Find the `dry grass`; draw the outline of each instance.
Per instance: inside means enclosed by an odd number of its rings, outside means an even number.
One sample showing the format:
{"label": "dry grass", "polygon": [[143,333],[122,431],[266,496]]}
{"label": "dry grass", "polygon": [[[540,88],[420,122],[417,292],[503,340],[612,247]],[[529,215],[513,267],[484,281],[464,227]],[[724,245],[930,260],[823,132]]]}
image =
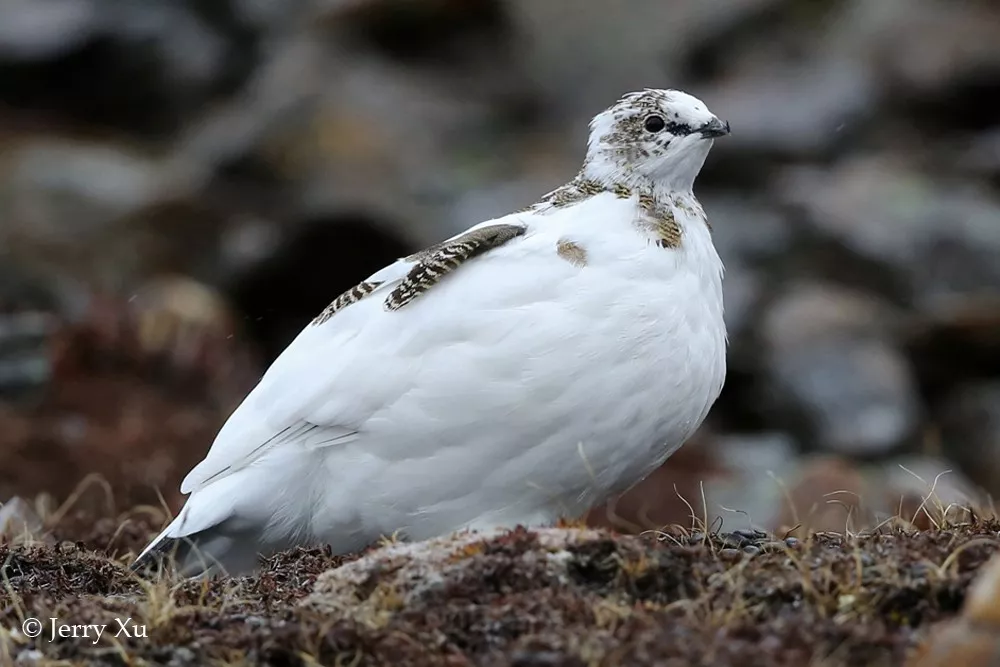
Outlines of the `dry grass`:
{"label": "dry grass", "polygon": [[[932,491],[920,509],[933,519],[933,529],[917,532],[908,519],[898,518],[866,531],[809,534],[799,539],[742,531],[728,534],[705,524],[708,509],[692,510],[692,523],[626,537],[605,532],[567,548],[565,576],[554,576],[538,555],[546,553],[534,532],[521,530],[461,547],[449,560],[450,573],[443,584],[411,597],[374,569],[362,605],[378,623],[352,613],[324,614],[300,603],[321,573],[356,557],[338,558],[321,549],[291,551],[267,560],[258,576],[185,582],[166,574],[149,582],[127,572],[127,563],[166,519],[165,511],[151,506],[112,516],[87,515],[42,502],[44,530],[0,547],[2,567],[0,665],[31,658],[46,664],[197,665],[220,664],[329,665],[742,665],[902,665],[934,623],[957,614],[974,573],[1000,546],[1000,524],[995,517],[936,503]],[[79,638],[29,639],[18,630],[27,618],[55,618],[74,624],[108,624],[98,644]],[[145,630],[147,637],[111,637],[119,618]]]}
{"label": "dry grass", "polygon": [[[5,496],[49,490],[64,503],[43,496],[29,503],[36,517],[0,546],[0,664],[191,665],[437,665],[602,666],[683,665],[824,667],[901,665],[938,622],[955,616],[978,569],[999,548],[1000,525],[993,511],[977,511],[938,502],[935,480],[925,480],[926,495],[868,531],[846,494],[832,494],[821,507],[789,505],[795,537],[750,532],[723,533],[711,516],[703,494],[686,503],[690,519],[683,524],[626,536],[603,532],[553,553],[534,531],[519,530],[466,544],[447,558],[448,577],[417,594],[393,580],[391,568],[374,568],[359,590],[358,603],[325,613],[303,602],[322,573],[361,556],[337,557],[322,549],[301,549],[269,558],[255,577],[183,582],[168,574],[147,581],[128,572],[127,563],[167,521],[179,498],[149,494],[150,487],[177,488],[154,475],[178,475],[203,454],[225,411],[191,398],[189,377],[173,388],[145,365],[111,358],[74,338],[46,400],[34,407],[0,410],[0,451],[7,456],[0,486]],[[107,624],[107,630],[96,645],[82,638],[27,638],[20,629],[27,618],[52,619],[72,624]],[[832,533],[805,530],[813,513],[838,504],[845,508],[843,527]],[[74,440],[52,425],[67,414],[85,415],[84,441]],[[118,618],[145,630],[146,637],[113,637]],[[74,489],[81,469],[102,471]],[[393,548],[399,541],[391,536],[375,547]],[[566,522],[560,528],[579,531],[579,523]]]}

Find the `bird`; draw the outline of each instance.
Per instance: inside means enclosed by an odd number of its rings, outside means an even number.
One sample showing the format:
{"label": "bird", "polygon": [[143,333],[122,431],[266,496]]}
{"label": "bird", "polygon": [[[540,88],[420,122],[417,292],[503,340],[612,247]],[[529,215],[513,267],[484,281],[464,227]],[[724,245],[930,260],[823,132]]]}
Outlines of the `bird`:
{"label": "bird", "polygon": [[648,88],[626,94],[591,120],[585,155],[578,175],[525,208],[486,221],[383,268],[340,295],[292,340],[225,422],[206,455],[184,478],[180,491],[188,497],[179,513],[132,563],[137,570],[167,559],[185,576],[249,574],[260,569],[261,559],[297,546],[329,546],[335,554],[357,553],[387,536],[418,541],[462,531],[555,525],[629,489],[666,461],[703,423],[725,384],[727,339],[722,294],[723,264],[714,246],[710,224],[692,189],[715,140],[731,131],[700,99],[680,90]]}

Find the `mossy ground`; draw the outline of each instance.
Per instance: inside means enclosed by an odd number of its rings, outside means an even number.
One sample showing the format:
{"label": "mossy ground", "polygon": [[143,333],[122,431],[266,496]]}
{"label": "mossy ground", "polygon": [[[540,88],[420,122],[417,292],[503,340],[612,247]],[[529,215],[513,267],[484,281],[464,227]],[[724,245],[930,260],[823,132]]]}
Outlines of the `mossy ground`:
{"label": "mossy ground", "polygon": [[[14,664],[185,665],[264,664],[279,666],[462,665],[577,666],[864,666],[901,665],[937,621],[956,615],[975,572],[1000,546],[1000,521],[924,501],[924,532],[901,520],[861,534],[806,533],[793,540],[747,533],[722,534],[677,527],[636,535],[602,533],[561,550],[558,571],[537,532],[518,530],[464,547],[454,556],[465,563],[419,595],[395,588],[393,573],[373,568],[357,599],[337,614],[303,602],[322,573],[360,556],[336,557],[321,549],[299,550],[272,557],[255,577],[201,581],[147,580],[130,573],[126,565],[168,518],[162,507],[179,505],[179,496],[158,497],[153,488],[176,489],[178,476],[195,463],[244,387],[236,380],[222,398],[193,391],[198,375],[167,378],[137,353],[138,362],[112,355],[88,333],[70,337],[52,382],[36,404],[0,408],[0,492],[31,498],[44,489],[65,503],[35,502],[40,524],[33,543],[0,544],[0,667]],[[30,639],[19,631],[26,618],[52,619],[71,624],[108,624],[98,644],[80,638]],[[114,637],[117,618],[145,628],[146,637]],[[84,469],[101,474],[74,492]],[[227,377],[208,368],[203,375]]]}
{"label": "mossy ground", "polygon": [[[377,567],[365,594],[381,596],[379,617],[325,614],[301,602],[322,572],[358,557],[335,557],[322,549],[298,550],[269,559],[257,576],[203,581],[143,580],[127,571],[127,561],[159,525],[151,513],[141,513],[126,522],[79,515],[54,528],[49,544],[0,545],[3,581],[0,597],[0,664],[69,661],[61,664],[162,665],[258,664],[284,665],[567,665],[788,665],[901,665],[934,623],[958,613],[975,572],[1000,546],[1000,521],[978,518],[921,532],[889,527],[862,535],[814,534],[800,540],[775,540],[760,534],[694,534],[678,527],[631,537],[606,533],[567,548],[566,576],[555,576],[542,559],[523,556],[543,549],[535,532],[521,529],[489,538],[460,553],[467,566],[419,596],[394,595],[380,584]],[[28,616],[77,624],[106,623],[109,629],[97,646],[84,639],[30,640],[15,631]],[[147,638],[108,637],[117,627],[115,617],[146,627]]]}

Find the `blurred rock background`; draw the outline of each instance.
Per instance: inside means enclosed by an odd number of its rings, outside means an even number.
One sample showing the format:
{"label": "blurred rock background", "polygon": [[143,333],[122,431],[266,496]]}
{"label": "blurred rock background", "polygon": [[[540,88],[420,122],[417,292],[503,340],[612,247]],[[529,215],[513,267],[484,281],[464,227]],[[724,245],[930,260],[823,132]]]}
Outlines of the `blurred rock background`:
{"label": "blurred rock background", "polygon": [[725,263],[731,373],[723,395],[698,438],[625,498],[593,512],[590,520],[633,530],[702,515],[739,527],[856,529],[898,512],[925,525],[951,503],[988,502],[1000,492],[1000,5],[991,0],[440,0],[2,0],[0,12],[0,500],[46,492],[59,504],[92,472],[98,501],[120,511],[139,502],[179,507],[178,481],[203,455],[225,417],[294,334],[339,292],[395,258],[487,218],[525,205],[572,176],[580,165],[589,117],[630,89],[673,86],[691,91],[732,124],[733,135],[717,143],[697,186]]}

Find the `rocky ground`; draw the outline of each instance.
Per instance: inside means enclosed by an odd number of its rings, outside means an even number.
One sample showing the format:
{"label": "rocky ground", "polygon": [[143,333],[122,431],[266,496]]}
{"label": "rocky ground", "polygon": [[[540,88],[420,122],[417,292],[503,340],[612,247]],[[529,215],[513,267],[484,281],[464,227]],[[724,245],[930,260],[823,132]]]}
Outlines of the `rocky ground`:
{"label": "rocky ground", "polygon": [[[989,505],[1000,493],[1000,7],[992,0],[670,0],[425,0],[178,0],[172,3],[10,0],[0,4],[0,484],[1,535],[47,534],[42,546],[4,548],[4,656],[70,656],[79,644],[32,646],[9,634],[22,614],[61,605],[100,617],[118,605],[162,630],[155,641],[87,655],[108,662],[199,664],[207,654],[237,663],[240,646],[277,664],[367,664],[380,659],[416,663],[433,648],[449,651],[451,664],[612,664],[624,650],[633,664],[802,664],[899,664],[934,622],[957,612],[973,571],[986,557],[997,526],[942,509]],[[260,577],[238,583],[143,587],[119,565],[181,501],[177,486],[264,367],[331,298],[387,262],[493,215],[519,208],[573,175],[580,164],[588,119],[623,92],[647,86],[684,87],[732,123],[733,135],[717,143],[697,186],[726,266],[726,314],[731,346],[726,390],[699,435],[637,489],[590,513],[588,523],[634,536],[577,536],[555,572],[536,562],[521,566],[537,578],[482,576],[470,590],[461,581],[398,605],[388,591],[368,616],[331,621],[311,584],[333,561],[314,551],[276,559]],[[693,545],[635,535],[670,524],[691,526],[691,514],[725,526],[797,538],[796,545],[736,559],[712,539]],[[485,574],[502,570],[546,539],[518,534],[464,555]],[[604,574],[583,563],[590,548],[621,556]],[[623,573],[632,558],[654,574]],[[997,625],[989,608],[976,623]]]}
{"label": "rocky ground", "polygon": [[[767,481],[769,471],[791,485],[808,476],[819,499],[851,482],[879,515],[892,514],[913,485],[908,469],[931,481],[944,470],[952,500],[1000,492],[1000,125],[1000,8],[989,0],[815,0],[678,0],[666,3],[559,0],[297,0],[219,0],[211,11],[196,0],[159,4],[122,2],[100,10],[90,0],[4,3],[0,28],[0,397],[13,410],[44,411],[39,396],[74,411],[53,378],[52,331],[95,319],[107,330],[121,300],[167,311],[178,327],[224,341],[209,356],[223,364],[229,335],[246,342],[259,361],[240,365],[251,379],[329,299],[388,261],[485,218],[521,207],[576,173],[589,118],[627,89],[670,85],[693,91],[733,125],[733,135],[718,143],[697,185],[727,269],[726,316],[732,344],[728,385],[695,447],[671,464],[685,476],[665,471],[622,505],[659,521],[684,519],[671,487],[705,481],[710,506],[740,507],[764,528],[781,524],[783,492]],[[7,483],[7,494],[66,493],[100,464],[75,443],[81,421],[77,416],[45,435],[47,452],[65,453],[65,484],[27,473]],[[189,458],[183,450],[150,477],[169,496]],[[171,327],[142,328],[145,344],[163,347]],[[189,336],[176,355],[197,354]],[[221,402],[239,400],[238,381]]]}
{"label": "rocky ground", "polygon": [[[0,660],[5,664],[203,665],[208,664],[323,665],[514,665],[522,667],[660,665],[912,666],[1000,666],[1000,559],[990,573],[984,565],[1000,545],[1000,522],[976,517],[922,533],[891,524],[866,534],[817,533],[800,540],[746,531],[724,534],[670,528],[632,537],[573,527],[458,535],[425,543],[384,545],[363,555],[337,558],[322,550],[299,550],[268,559],[258,575],[235,580],[177,581],[162,576],[144,580],[127,572],[122,555],[141,547],[153,521],[135,515],[118,530],[113,520],[97,531],[92,524],[59,524],[36,545],[0,546],[5,590],[0,595]],[[31,618],[109,625],[104,638],[28,638],[19,628]],[[970,581],[982,570],[976,590],[969,592]]]}

